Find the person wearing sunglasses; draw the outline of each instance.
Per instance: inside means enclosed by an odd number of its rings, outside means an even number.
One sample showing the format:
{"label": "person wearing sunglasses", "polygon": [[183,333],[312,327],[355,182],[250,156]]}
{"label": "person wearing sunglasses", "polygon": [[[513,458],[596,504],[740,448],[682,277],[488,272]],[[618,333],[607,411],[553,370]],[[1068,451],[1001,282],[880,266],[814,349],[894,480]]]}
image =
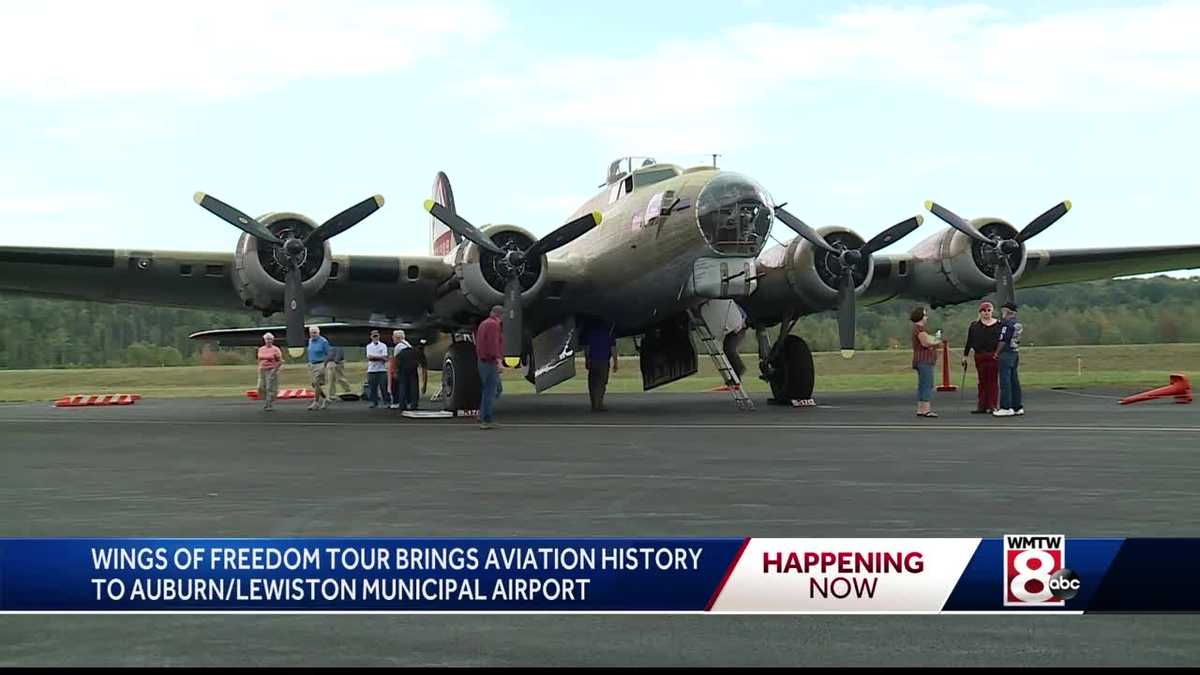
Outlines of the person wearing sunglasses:
{"label": "person wearing sunglasses", "polygon": [[999,340],[1002,324],[994,315],[994,307],[991,302],[985,301],[979,305],[979,319],[970,324],[962,358],[962,366],[965,371],[969,354],[974,351],[974,361],[977,372],[977,407],[971,412],[975,414],[985,414],[994,412],[998,408],[999,402],[997,345]]}

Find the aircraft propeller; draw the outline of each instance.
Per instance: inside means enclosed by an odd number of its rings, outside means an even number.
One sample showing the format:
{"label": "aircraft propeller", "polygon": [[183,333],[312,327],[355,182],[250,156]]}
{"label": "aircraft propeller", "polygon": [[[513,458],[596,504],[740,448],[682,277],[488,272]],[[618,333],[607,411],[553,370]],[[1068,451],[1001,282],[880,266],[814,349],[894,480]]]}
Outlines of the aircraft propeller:
{"label": "aircraft propeller", "polygon": [[503,262],[501,268],[505,274],[503,336],[504,353],[506,365],[516,367],[523,352],[523,318],[520,298],[522,290],[520,276],[525,259],[535,259],[572,241],[601,223],[602,217],[599,212],[591,212],[563,225],[523,250],[514,250],[500,248],[485,234],[461,216],[432,200],[425,200],[424,207],[432,216],[466,239],[501,258]]}
{"label": "aircraft propeller", "polygon": [[986,236],[969,222],[933,201],[925,201],[925,207],[949,225],[989,248],[994,259],[993,276],[996,282],[996,288],[1001,304],[1015,302],[1015,288],[1012,270],[1009,263],[1008,255],[1020,248],[1021,244],[1039,234],[1067,213],[1071,207],[1071,201],[1065,200],[1051,208],[1034,219],[1013,239]]}
{"label": "aircraft propeller", "polygon": [[844,358],[852,358],[855,348],[856,302],[854,272],[856,267],[864,263],[870,256],[906,236],[922,224],[923,216],[917,215],[890,227],[868,241],[858,249],[850,249],[840,244],[832,246],[815,230],[778,205],[774,211],[780,221],[817,247],[831,254],[836,262],[832,267],[838,276],[838,316],[839,338],[841,353]]}
{"label": "aircraft propeller", "polygon": [[337,214],[302,238],[291,234],[285,241],[279,238],[260,222],[235,208],[203,192],[195,192],[194,201],[203,208],[262,242],[280,247],[288,263],[286,272],[284,303],[287,320],[287,343],[290,348],[303,348],[308,340],[304,330],[305,302],[301,269],[309,243],[322,243],[349,229],[379,209],[385,203],[382,195],[375,195]]}

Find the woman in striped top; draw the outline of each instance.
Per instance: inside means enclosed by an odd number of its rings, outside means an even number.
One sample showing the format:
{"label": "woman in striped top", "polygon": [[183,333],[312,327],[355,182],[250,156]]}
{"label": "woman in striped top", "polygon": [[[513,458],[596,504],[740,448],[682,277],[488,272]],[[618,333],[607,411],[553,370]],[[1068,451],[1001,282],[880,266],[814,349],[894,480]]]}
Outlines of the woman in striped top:
{"label": "woman in striped top", "polygon": [[927,309],[920,305],[909,314],[913,324],[912,333],[912,345],[913,353],[912,368],[917,371],[918,379],[917,395],[918,399],[916,415],[920,417],[938,417],[931,409],[931,403],[933,387],[933,371],[936,360],[935,346],[941,344],[940,330],[935,338],[926,331]]}

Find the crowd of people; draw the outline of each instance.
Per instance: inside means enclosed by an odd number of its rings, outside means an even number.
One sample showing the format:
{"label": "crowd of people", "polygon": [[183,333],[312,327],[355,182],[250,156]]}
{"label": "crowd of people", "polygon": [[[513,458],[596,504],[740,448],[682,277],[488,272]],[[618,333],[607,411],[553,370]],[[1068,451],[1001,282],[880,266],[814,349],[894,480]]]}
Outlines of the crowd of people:
{"label": "crowd of people", "polygon": [[[367,378],[364,395],[372,409],[382,406],[392,409],[417,410],[421,396],[427,392],[428,365],[421,345],[412,345],[403,330],[393,330],[391,348],[380,339],[380,331],[373,330],[365,347]],[[495,306],[477,328],[474,337],[481,387],[479,418],[481,430],[494,428],[494,403],[503,391],[500,370],[503,359],[502,306]],[[339,384],[349,393],[350,387],[344,372],[345,351],[321,335],[319,327],[311,326],[306,352],[314,399],[308,410],[324,410],[336,399]],[[596,319],[586,319],[581,327],[580,340],[585,349],[589,392],[593,412],[605,412],[604,398],[607,387],[610,361],[613,373],[619,368],[612,324]],[[275,336],[267,331],[258,350],[258,393],[266,411],[272,410],[278,389],[278,373],[283,361],[282,351],[274,342]]]}
{"label": "crowd of people", "polygon": [[[420,396],[427,392],[428,370],[423,348],[409,343],[403,330],[393,331],[393,348],[380,341],[380,331],[372,330],[365,351],[367,362],[367,378],[364,395],[371,403],[371,409],[382,405],[386,408],[412,410],[418,409]],[[314,398],[308,410],[324,410],[339,397],[339,388],[350,394],[352,388],[344,373],[345,351],[341,345],[333,345],[320,332],[319,327],[314,326],[309,329],[309,339],[306,350],[307,361]],[[283,360],[282,351],[275,343],[275,336],[269,331],[262,336],[263,343],[258,349],[258,394],[266,411],[271,411],[278,391],[278,372]]]}
{"label": "crowd of people", "polygon": [[[979,304],[979,319],[970,324],[961,362],[965,372],[969,357],[973,356],[977,374],[977,404],[972,414],[990,414],[997,417],[1020,416],[1025,414],[1019,377],[1019,349],[1023,327],[1019,320],[1015,303],[1005,303],[1002,308],[1002,319],[994,318],[994,305],[987,300]],[[913,357],[912,366],[918,376],[917,399],[917,417],[938,417],[931,409],[934,364],[936,360],[936,347],[942,344],[942,333],[939,329],[935,335],[930,335],[926,327],[928,312],[925,307],[917,307],[911,312]]]}
{"label": "crowd of people", "polygon": [[[1024,415],[1019,369],[1022,328],[1015,303],[1004,303],[1001,320],[994,317],[994,305],[986,300],[979,305],[979,319],[970,325],[962,356],[964,371],[972,354],[978,376],[977,406],[971,413],[1003,417]],[[370,332],[370,342],[366,345],[367,373],[365,395],[373,408],[416,410],[421,396],[427,392],[428,369],[423,350],[407,341],[404,330],[393,330],[391,349],[382,341],[378,330]],[[502,306],[495,306],[477,328],[474,336],[481,390],[479,415],[480,429],[494,429],[494,406],[502,391],[501,368],[503,361]],[[579,342],[585,350],[589,396],[593,413],[607,411],[604,401],[610,372],[616,372],[619,366],[612,324],[599,319],[587,318],[580,323]],[[324,410],[337,395],[338,385],[351,389],[344,373],[345,349],[333,345],[312,326],[306,354],[315,397],[308,410]],[[942,345],[942,330],[929,334],[927,307],[916,307],[911,313],[912,368],[917,372],[917,417],[938,418],[932,407],[933,380],[938,346]],[[266,410],[272,410],[278,383],[278,370],[282,364],[282,352],[274,343],[273,333],[263,334],[263,345],[258,348],[258,392]]]}

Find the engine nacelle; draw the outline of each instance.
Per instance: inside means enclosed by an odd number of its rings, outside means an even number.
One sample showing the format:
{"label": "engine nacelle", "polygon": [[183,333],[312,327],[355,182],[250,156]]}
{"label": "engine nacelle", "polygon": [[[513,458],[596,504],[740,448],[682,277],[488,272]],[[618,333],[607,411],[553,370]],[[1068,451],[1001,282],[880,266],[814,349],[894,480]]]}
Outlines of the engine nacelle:
{"label": "engine nacelle", "polygon": [[[829,308],[837,306],[839,270],[836,256],[816,247],[804,238],[797,236],[785,247],[774,249],[763,254],[758,261],[761,273],[765,272],[765,268],[783,268],[788,285],[805,306],[811,308]],[[840,244],[850,249],[859,249],[866,242],[858,234],[848,228],[837,226],[817,228],[825,240],[836,247]],[[874,262],[868,255],[854,270],[856,294],[860,294],[870,285],[874,272]]]}
{"label": "engine nacelle", "polygon": [[[912,278],[904,294],[919,299],[936,298],[939,304],[952,304],[976,299],[995,290],[994,268],[997,260],[994,248],[975,240],[953,228],[948,228],[919,243],[911,252]],[[986,236],[992,237],[1015,238],[1017,231],[1010,223],[996,218],[978,218],[970,222]],[[1022,245],[1008,254],[1008,263],[1016,280],[1024,273],[1026,262],[1026,247]]]}
{"label": "engine nacelle", "polygon": [[[289,264],[280,246],[261,242],[250,234],[243,234],[239,239],[235,253],[233,277],[236,290],[246,306],[269,312],[281,311],[283,307],[286,273]],[[328,241],[309,243],[300,266],[303,282],[303,291],[306,298],[316,296],[330,278],[332,262],[331,250]],[[300,214],[283,212],[268,214],[256,219],[282,240],[290,234],[296,234],[303,237],[318,227],[314,221]]]}
{"label": "engine nacelle", "polygon": [[[503,257],[465,241],[454,254],[455,273],[465,300],[478,311],[485,314],[495,305],[504,305],[504,290],[507,276],[503,269]],[[545,257],[525,259],[520,276],[522,305],[528,307],[541,291],[545,283]],[[506,250],[514,249],[525,250],[538,240],[525,230],[512,225],[494,225],[483,228],[485,234],[499,247]]]}

